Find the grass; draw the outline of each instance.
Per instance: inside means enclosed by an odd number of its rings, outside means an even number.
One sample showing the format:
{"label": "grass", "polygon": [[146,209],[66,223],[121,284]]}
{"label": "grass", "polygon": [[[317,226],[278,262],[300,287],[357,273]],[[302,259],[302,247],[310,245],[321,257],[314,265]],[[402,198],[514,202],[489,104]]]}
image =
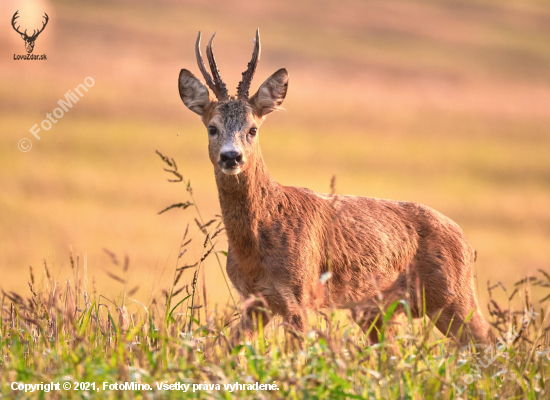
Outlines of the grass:
{"label": "grass", "polygon": [[[526,399],[545,398],[550,392],[549,330],[546,309],[531,300],[531,288],[550,288],[550,277],[542,270],[539,278],[532,277],[518,282],[509,297],[520,296],[523,307],[515,311],[492,300],[489,306],[493,326],[501,339],[489,350],[470,346],[459,348],[455,342],[437,331],[426,316],[416,321],[404,316],[393,315],[398,308],[407,304],[404,300],[394,302],[380,311],[383,322],[380,344],[370,345],[365,334],[344,312],[332,309],[320,310],[310,315],[308,334],[301,335],[275,319],[262,329],[252,343],[236,343],[232,340],[237,325],[233,322],[237,313],[232,307],[222,310],[208,308],[206,289],[213,290],[203,278],[201,291],[198,277],[201,263],[209,252],[209,239],[204,241],[204,256],[191,267],[194,271],[193,282],[185,284],[180,281],[183,266],[176,266],[170,290],[151,297],[145,304],[130,297],[135,290],[127,288],[128,276],[133,274],[128,258],[121,262],[115,254],[108,252],[112,265],[107,274],[122,287],[116,299],[108,299],[88,280],[86,258],[82,266],[70,255],[73,275],[62,282],[54,280],[46,263],[40,271],[31,269],[29,279],[30,296],[3,292],[0,325],[0,360],[1,396],[11,398],[134,398],[259,399],[280,398],[303,399],[472,399],[487,398]],[[35,384],[88,382],[95,385],[79,390],[60,390],[49,393],[26,393],[11,390],[11,382]],[[112,384],[140,383],[140,390],[119,390]],[[166,388],[165,384],[189,385],[187,391]],[[186,231],[179,252],[184,254],[187,243]],[[269,384],[271,390],[257,390],[256,384]],[[527,317],[522,308],[533,312],[533,318]],[[506,336],[507,332],[520,333],[519,337]],[[505,288],[498,283],[490,291]],[[236,382],[246,386],[235,389]]]}
{"label": "grass", "polygon": [[[132,257],[135,277],[129,277],[132,288],[143,278],[159,289],[169,276],[188,211],[156,216],[166,203],[177,203],[186,190],[163,183],[153,149],[172,154],[187,177],[191,177],[205,219],[220,213],[204,129],[197,117],[183,106],[174,81],[182,67],[197,73],[193,47],[199,29],[207,36],[216,30],[216,56],[228,87],[235,88],[251,52],[251,36],[259,26],[262,34],[262,55],[252,90],[278,68],[287,67],[291,78],[284,111],[270,116],[260,131],[261,148],[271,174],[281,183],[327,193],[331,176],[336,175],[338,193],[421,202],[456,220],[479,254],[479,280],[483,283],[501,273],[507,286],[538,268],[550,268],[548,186],[550,126],[547,107],[550,97],[548,8],[541,1],[396,1],[294,2],[288,1],[251,3],[239,0],[208,5],[189,0],[185,2],[140,2],[138,7],[124,1],[77,5],[64,0],[43,5],[51,20],[35,48],[50,55],[47,63],[3,62],[0,85],[0,263],[3,289],[25,291],[27,266],[38,267],[45,257],[57,280],[70,272],[66,255],[70,246],[80,255],[87,254],[91,274],[110,296],[118,290],[101,271],[107,265],[102,247]],[[52,112],[59,98],[91,75],[96,85],[38,142],[28,131]],[[206,279],[222,289],[211,292],[211,303],[226,304],[229,295],[215,258],[205,260]],[[6,39],[0,45],[7,55],[24,51],[21,39],[8,24],[4,25]],[[31,137],[34,146],[29,153],[19,153],[16,146],[21,137]],[[150,288],[142,285],[134,297],[145,302]],[[192,247],[189,255],[199,259],[200,249]]]}
{"label": "grass", "polygon": [[[104,249],[112,265],[104,272],[119,288],[119,294],[111,298],[98,288],[95,279],[89,282],[87,257],[70,255],[71,276],[58,280],[52,274],[46,261],[40,269],[30,268],[28,277],[29,295],[2,291],[0,314],[0,394],[1,398],[117,398],[276,399],[280,398],[301,399],[474,399],[485,398],[528,399],[543,398],[550,394],[550,327],[547,308],[540,306],[549,300],[550,276],[544,271],[515,283],[511,294],[501,282],[489,287],[488,311],[498,340],[487,349],[473,344],[460,347],[455,340],[438,331],[425,313],[418,321],[411,318],[405,298],[380,307],[382,326],[379,332],[380,343],[372,345],[368,340],[368,332],[363,332],[345,311],[330,308],[310,313],[307,334],[297,332],[276,317],[267,325],[257,324],[257,336],[250,344],[235,341],[240,311],[236,303],[222,308],[209,304],[207,291],[219,290],[219,285],[212,285],[201,272],[207,259],[217,257],[219,266],[223,268],[220,258],[228,255],[215,247],[224,230],[219,216],[204,223],[189,180],[184,179],[173,159],[158,153],[165,165],[171,181],[184,184],[190,200],[174,204],[161,210],[159,215],[179,209],[194,209],[196,215],[186,227],[181,241],[170,287],[160,291],[151,291],[149,299],[143,302],[133,298],[140,286],[130,287],[129,280],[133,273],[128,256],[121,259],[113,252]],[[190,263],[187,250],[194,243],[201,247],[200,258]],[[498,289],[508,301],[500,305],[492,296]],[[194,223],[202,235],[191,237],[190,227]],[[192,280],[184,281],[183,271],[193,271]],[[47,389],[31,385],[50,384],[58,385]],[[331,284],[328,276],[320,280],[322,285]],[[513,309],[514,299],[520,308]]]}

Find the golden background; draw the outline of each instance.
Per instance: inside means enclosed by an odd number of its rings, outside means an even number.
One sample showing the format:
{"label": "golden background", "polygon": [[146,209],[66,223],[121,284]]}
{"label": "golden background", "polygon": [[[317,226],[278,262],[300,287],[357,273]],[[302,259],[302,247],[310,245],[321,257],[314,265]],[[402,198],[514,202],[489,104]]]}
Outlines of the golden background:
{"label": "golden background", "polygon": [[[188,222],[194,242],[182,262],[191,264],[199,258],[203,242],[192,208],[156,215],[168,205],[189,200],[183,184],[170,184],[155,149],[175,159],[182,174],[190,181],[205,221],[220,213],[212,167],[207,155],[207,134],[198,117],[182,105],[176,83],[181,67],[199,74],[193,50],[198,30],[207,38],[217,30],[214,49],[223,78],[233,94],[252,53],[254,32],[260,27],[262,52],[251,93],[278,67],[289,70],[290,84],[283,111],[270,115],[260,131],[262,150],[270,172],[281,183],[328,193],[331,177],[336,174],[337,193],[415,201],[431,206],[458,222],[478,253],[477,270],[481,302],[487,299],[486,281],[500,281],[508,286],[539,267],[550,271],[550,9],[549,1],[471,1],[131,1],[1,1],[0,10],[0,288],[27,293],[30,265],[38,282],[44,274],[43,261],[62,284],[74,276],[69,260],[69,248],[87,260],[87,284],[112,297],[121,293],[121,285],[107,276],[105,271],[118,272],[102,249],[130,258],[130,287],[141,285],[134,297],[144,299],[170,286],[181,238]],[[41,131],[39,142],[28,131],[56,108],[66,92],[84,82],[90,76],[96,83],[49,131]],[[18,9],[22,28],[39,28],[45,11],[51,20],[36,42],[34,54],[47,54],[47,61],[13,61],[13,54],[25,54],[24,42],[11,26],[11,18]],[[213,257],[206,262],[209,301],[225,305],[229,295]],[[16,143],[26,136],[34,145],[28,153],[19,152]],[[186,270],[182,281],[189,283],[194,272]],[[218,249],[227,247],[223,237]]]}

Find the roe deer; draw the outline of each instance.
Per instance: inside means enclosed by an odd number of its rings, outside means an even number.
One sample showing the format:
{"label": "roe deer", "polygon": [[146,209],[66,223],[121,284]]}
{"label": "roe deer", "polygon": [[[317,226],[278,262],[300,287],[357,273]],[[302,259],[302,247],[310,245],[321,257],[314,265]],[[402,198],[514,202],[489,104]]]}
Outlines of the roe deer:
{"label": "roe deer", "polygon": [[[308,189],[284,186],[276,182],[268,172],[260,151],[258,130],[267,115],[281,106],[287,92],[288,76],[286,69],[280,69],[268,78],[253,96],[249,97],[249,88],[260,57],[260,36],[257,30],[252,58],[238,86],[236,96],[230,96],[217,68],[212,49],[213,34],[206,49],[212,75],[207,71],[200,50],[200,31],[195,49],[198,66],[209,88],[185,68],[179,73],[179,93],[184,104],[201,117],[209,136],[209,157],[213,164],[221,208],[228,239],[227,272],[231,281],[244,299],[254,296],[264,299],[271,313],[267,313],[261,301],[255,300],[243,315],[242,326],[246,339],[253,334],[253,315],[261,316],[263,324],[267,324],[271,314],[282,316],[285,322],[304,332],[306,328],[306,313],[318,305],[328,306],[329,298],[343,308],[350,304],[364,304],[380,295],[385,299],[402,292],[407,296],[413,316],[419,318],[424,300],[428,316],[439,316],[435,324],[440,331],[456,337],[463,323],[476,340],[484,342],[492,335],[489,325],[480,311],[475,293],[473,274],[474,252],[458,225],[433,209],[414,203],[353,196],[333,196],[316,193]],[[331,266],[330,289],[319,290],[319,279]],[[355,312],[354,316],[363,329],[373,323],[374,318]],[[370,340],[377,342],[376,330],[371,330]],[[470,320],[466,323],[467,317],[473,311]],[[468,341],[464,334],[460,341]]]}

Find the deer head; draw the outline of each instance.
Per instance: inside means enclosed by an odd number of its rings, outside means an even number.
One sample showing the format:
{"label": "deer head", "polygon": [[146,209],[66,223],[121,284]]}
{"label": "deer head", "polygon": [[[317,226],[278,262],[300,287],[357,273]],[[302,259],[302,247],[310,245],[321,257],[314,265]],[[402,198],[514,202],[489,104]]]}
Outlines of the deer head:
{"label": "deer head", "polygon": [[31,54],[34,48],[35,41],[40,33],[43,31],[49,20],[48,14],[44,13],[45,23],[44,21],[41,29],[37,31],[33,29],[33,34],[30,36],[27,35],[27,29],[23,32],[19,31],[20,26],[16,27],[15,25],[17,17],[19,18],[18,12],[17,10],[12,19],[12,26],[15,31],[19,33],[25,42],[26,49],[27,53]]}
{"label": "deer head", "polygon": [[[259,153],[258,130],[266,115],[279,108],[285,98],[288,82],[288,75],[286,69],[280,69],[267,79],[253,96],[249,97],[250,85],[260,58],[260,38],[258,29],[256,33],[255,44],[252,58],[248,65],[247,70],[242,73],[242,79],[237,88],[237,96],[229,96],[225,83],[223,82],[216,64],[212,49],[212,43],[215,33],[211,38],[206,49],[208,60],[212,75],[206,70],[200,49],[201,32],[199,32],[196,44],[196,54],[198,65],[208,87],[198,79],[189,70],[181,69],[179,77],[179,91],[181,99],[188,108],[200,116],[207,129],[209,140],[209,154],[216,171],[229,175],[236,175],[253,165]],[[210,93],[208,88],[213,92],[214,98]]]}

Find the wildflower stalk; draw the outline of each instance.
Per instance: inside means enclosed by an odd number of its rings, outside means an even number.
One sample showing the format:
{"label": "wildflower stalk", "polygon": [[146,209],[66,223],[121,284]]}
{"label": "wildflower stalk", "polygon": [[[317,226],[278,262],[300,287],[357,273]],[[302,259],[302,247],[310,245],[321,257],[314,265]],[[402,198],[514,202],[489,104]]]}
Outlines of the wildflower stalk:
{"label": "wildflower stalk", "polygon": [[[169,182],[179,183],[180,182],[186,182],[181,174],[179,173],[177,165],[174,159],[165,156],[157,150],[156,152],[165,164],[166,163],[171,169],[165,168],[164,170],[174,175],[175,179],[168,179]],[[187,190],[193,203],[185,203],[175,204],[166,208],[159,213],[160,214],[173,208],[186,208],[192,204],[194,206],[201,224],[201,225],[205,225],[205,223],[194,197],[190,179],[187,182]],[[237,303],[224,270],[224,269],[211,237],[207,234],[207,240],[215,254],[221,272],[235,307],[237,307]]]}
{"label": "wildflower stalk", "polygon": [[[235,299],[234,295],[231,289],[228,279],[226,275],[218,253],[215,248],[215,246],[211,238],[208,234],[208,241],[213,250],[222,275],[223,276],[229,292],[235,307],[237,307],[237,303]],[[188,186],[188,191],[190,195],[191,199],[196,211],[201,224],[204,225],[204,221],[201,214],[196,201],[195,201],[192,190],[190,190],[190,180]]]}

